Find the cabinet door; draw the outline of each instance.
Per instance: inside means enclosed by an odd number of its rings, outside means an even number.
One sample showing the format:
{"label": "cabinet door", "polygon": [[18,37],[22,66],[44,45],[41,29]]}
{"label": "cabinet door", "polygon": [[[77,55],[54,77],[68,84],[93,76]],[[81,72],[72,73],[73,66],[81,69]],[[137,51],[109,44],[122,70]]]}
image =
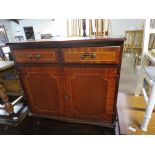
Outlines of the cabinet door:
{"label": "cabinet door", "polygon": [[82,120],[103,122],[108,123],[112,123],[113,116],[113,112],[116,98],[116,91],[117,79],[118,69],[114,68],[85,68],[71,67],[67,68],[67,66],[64,70],[65,86],[65,93],[67,104],[68,109],[69,117]]}
{"label": "cabinet door", "polygon": [[60,99],[63,97],[61,97],[64,90],[63,85],[63,80],[62,78],[60,69],[55,67],[20,67],[19,70],[23,84],[29,103],[30,109],[32,113],[43,114],[47,115],[66,116],[66,109],[65,104],[63,100]]}

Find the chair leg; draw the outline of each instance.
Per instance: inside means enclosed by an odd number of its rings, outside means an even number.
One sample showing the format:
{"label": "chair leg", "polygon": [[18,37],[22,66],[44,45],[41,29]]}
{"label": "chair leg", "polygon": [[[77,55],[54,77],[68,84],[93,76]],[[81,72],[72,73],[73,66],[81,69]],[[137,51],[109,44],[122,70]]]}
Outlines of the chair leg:
{"label": "chair leg", "polygon": [[139,96],[141,89],[143,84],[144,76],[143,70],[141,70],[139,74],[139,76],[136,88],[135,93],[134,95],[137,96]]}
{"label": "chair leg", "polygon": [[135,59],[134,63],[134,67],[135,69],[138,63],[138,57],[137,53],[134,55]]}
{"label": "chair leg", "polygon": [[135,96],[139,96],[143,83],[144,77],[144,71],[143,71],[146,65],[146,61],[147,63],[145,56],[142,61],[141,68],[139,74],[138,80],[135,92]]}
{"label": "chair leg", "polygon": [[155,83],[152,88],[150,98],[148,103],[147,104],[146,111],[145,111],[143,123],[142,122],[141,128],[143,131],[147,131],[147,129],[149,122],[151,118],[152,113],[154,108],[155,102]]}

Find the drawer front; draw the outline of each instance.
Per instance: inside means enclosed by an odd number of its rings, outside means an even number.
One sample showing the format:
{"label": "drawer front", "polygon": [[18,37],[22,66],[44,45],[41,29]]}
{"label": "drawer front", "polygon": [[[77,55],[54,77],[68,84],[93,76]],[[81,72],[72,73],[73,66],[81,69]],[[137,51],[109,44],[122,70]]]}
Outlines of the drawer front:
{"label": "drawer front", "polygon": [[120,47],[85,47],[81,48],[64,48],[62,49],[63,53],[64,61],[66,63],[97,63],[114,64],[120,63]]}
{"label": "drawer front", "polygon": [[13,51],[14,53],[15,58],[16,62],[21,63],[56,63],[57,61],[56,53],[56,49],[28,49],[26,50],[15,50]]}

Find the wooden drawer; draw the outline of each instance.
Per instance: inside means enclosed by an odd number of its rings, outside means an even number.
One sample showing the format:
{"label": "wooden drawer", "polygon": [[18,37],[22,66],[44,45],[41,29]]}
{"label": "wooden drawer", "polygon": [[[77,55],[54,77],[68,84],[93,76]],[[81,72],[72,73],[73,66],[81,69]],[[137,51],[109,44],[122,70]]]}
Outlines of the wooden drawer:
{"label": "wooden drawer", "polygon": [[56,49],[27,49],[25,50],[15,50],[13,51],[14,53],[15,58],[16,62],[21,63],[56,63],[57,61],[56,53]]}
{"label": "wooden drawer", "polygon": [[117,47],[92,47],[74,48],[64,48],[62,49],[63,53],[64,61],[66,63],[97,63],[114,64],[120,63],[120,48],[119,46]]}

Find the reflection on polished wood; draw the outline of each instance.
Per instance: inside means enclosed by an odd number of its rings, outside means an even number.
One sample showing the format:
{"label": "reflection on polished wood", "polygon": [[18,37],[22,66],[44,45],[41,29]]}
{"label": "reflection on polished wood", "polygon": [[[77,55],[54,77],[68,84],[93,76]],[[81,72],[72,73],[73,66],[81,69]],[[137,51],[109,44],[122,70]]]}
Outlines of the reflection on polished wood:
{"label": "reflection on polished wood", "polygon": [[[120,134],[127,135],[155,135],[155,112],[152,113],[152,117],[149,124],[147,132],[142,131],[140,128],[140,126],[143,120],[145,111],[146,104],[144,100],[143,96],[140,96],[136,97],[132,95],[123,93],[119,93],[118,95],[117,106],[118,116],[119,122]],[[129,130],[129,127],[136,129],[136,132]]]}

